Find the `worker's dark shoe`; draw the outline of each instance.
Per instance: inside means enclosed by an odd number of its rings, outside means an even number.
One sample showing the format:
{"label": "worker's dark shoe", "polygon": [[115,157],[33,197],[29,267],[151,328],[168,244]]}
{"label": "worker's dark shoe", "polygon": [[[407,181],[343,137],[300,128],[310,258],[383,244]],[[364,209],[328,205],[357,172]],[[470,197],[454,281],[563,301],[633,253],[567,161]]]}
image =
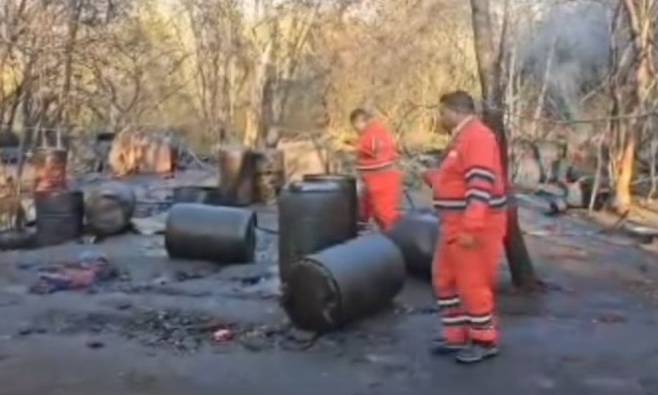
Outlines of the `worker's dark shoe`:
{"label": "worker's dark shoe", "polygon": [[443,339],[436,339],[432,341],[432,345],[430,349],[431,354],[436,355],[445,355],[457,353],[465,349],[467,346],[466,344],[454,343],[449,343]]}
{"label": "worker's dark shoe", "polygon": [[499,354],[499,348],[495,345],[485,345],[474,343],[458,352],[456,358],[457,362],[465,364],[472,364],[484,361],[486,359],[494,357]]}

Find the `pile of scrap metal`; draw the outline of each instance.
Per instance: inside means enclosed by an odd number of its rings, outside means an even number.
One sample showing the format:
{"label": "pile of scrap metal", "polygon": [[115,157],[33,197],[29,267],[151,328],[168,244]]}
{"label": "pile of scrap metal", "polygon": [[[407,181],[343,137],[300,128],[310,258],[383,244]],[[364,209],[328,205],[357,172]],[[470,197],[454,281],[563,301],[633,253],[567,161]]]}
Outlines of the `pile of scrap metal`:
{"label": "pile of scrap metal", "polygon": [[[514,183],[522,190],[545,197],[548,215],[559,215],[573,208],[585,208],[591,205],[595,181],[591,164],[584,163],[581,153],[575,153],[568,155],[566,143],[543,141],[534,142],[522,141],[513,145],[512,175]],[[596,211],[604,207],[610,196],[609,190],[605,188],[600,188],[593,200]],[[602,180],[601,185],[607,185],[606,181]]]}

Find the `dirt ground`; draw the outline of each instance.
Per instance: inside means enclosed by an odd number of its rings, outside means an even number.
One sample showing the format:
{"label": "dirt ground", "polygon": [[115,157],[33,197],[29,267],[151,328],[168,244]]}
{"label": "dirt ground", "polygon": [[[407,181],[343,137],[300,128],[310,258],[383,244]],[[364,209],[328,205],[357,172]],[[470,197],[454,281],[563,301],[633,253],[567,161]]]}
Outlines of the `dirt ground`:
{"label": "dirt ground", "polygon": [[[658,261],[654,246],[640,246],[622,235],[610,235],[576,217],[548,218],[541,214],[537,200],[521,199],[523,224],[538,271],[549,286],[546,293],[530,297],[512,292],[506,270],[501,268],[500,306],[504,341],[501,357],[479,366],[467,367],[427,354],[428,343],[440,328],[428,282],[411,278],[390,309],[337,332],[319,337],[290,328],[277,302],[276,236],[260,231],[256,264],[221,268],[204,262],[170,261],[166,256],[162,236],[123,235],[95,244],[74,243],[40,250],[0,253],[0,395],[116,395],[250,394],[329,395],[472,393],[503,394],[658,394],[658,310]],[[102,253],[121,270],[121,277],[85,292],[61,292],[45,296],[29,294],[28,287],[36,278],[38,269],[89,251]],[[272,208],[259,208],[259,222],[266,228],[276,228],[276,214]],[[224,342],[212,341],[212,333],[218,328],[227,329],[234,337]]]}

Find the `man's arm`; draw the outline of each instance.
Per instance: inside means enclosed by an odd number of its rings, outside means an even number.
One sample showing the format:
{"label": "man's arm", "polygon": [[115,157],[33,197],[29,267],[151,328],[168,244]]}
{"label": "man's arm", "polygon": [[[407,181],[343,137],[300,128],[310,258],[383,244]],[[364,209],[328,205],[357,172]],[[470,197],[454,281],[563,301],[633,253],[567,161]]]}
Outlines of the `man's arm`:
{"label": "man's arm", "polygon": [[462,157],[464,168],[464,177],[466,185],[466,196],[467,206],[463,223],[465,233],[473,235],[484,227],[485,215],[490,206],[493,195],[494,187],[497,181],[496,168],[496,140],[494,134],[486,131],[477,131],[465,142]]}
{"label": "man's arm", "polygon": [[362,156],[370,158],[377,158],[378,153],[379,149],[379,143],[375,136],[369,135],[362,140],[359,146],[359,152]]}

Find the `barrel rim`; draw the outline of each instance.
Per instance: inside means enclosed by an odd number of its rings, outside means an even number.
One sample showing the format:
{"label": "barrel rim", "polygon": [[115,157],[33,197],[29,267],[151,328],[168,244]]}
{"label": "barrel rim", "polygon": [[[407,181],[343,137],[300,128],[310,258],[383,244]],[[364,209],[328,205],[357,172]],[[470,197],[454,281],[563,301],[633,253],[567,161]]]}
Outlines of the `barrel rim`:
{"label": "barrel rim", "polygon": [[[342,316],[340,313],[343,307],[343,303],[342,296],[339,285],[329,270],[322,261],[313,258],[313,255],[308,255],[299,259],[295,264],[291,265],[289,277],[286,287],[288,294],[284,296],[287,303],[285,307],[293,322],[302,327],[319,331],[326,331],[340,327],[343,323],[339,318]],[[318,321],[311,322],[304,320],[300,320],[296,310],[290,307],[291,302],[290,298],[295,298],[297,288],[296,284],[301,281],[301,284],[305,284],[303,272],[307,270],[312,270],[327,280],[325,289],[330,291],[333,299],[331,308],[325,309],[321,315],[322,322]],[[305,295],[299,295],[303,300]],[[312,318],[318,318],[318,316]]]}
{"label": "barrel rim", "polygon": [[311,174],[307,174],[303,175],[303,181],[308,182],[320,182],[324,181],[329,182],[356,182],[356,177],[352,175],[348,174],[334,173],[313,173]]}
{"label": "barrel rim", "polygon": [[342,192],[342,187],[338,183],[330,181],[314,181],[310,182],[300,181],[296,181],[288,184],[283,190],[293,193],[315,193],[338,192]]}

